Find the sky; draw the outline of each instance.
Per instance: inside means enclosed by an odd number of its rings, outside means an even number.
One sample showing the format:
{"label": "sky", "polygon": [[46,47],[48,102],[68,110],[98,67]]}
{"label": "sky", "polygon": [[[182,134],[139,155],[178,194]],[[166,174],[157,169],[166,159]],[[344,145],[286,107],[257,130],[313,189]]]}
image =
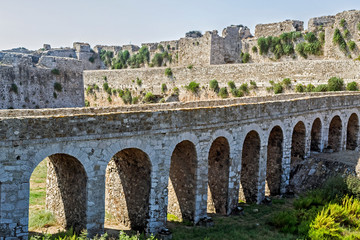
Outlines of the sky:
{"label": "sky", "polygon": [[355,9],[360,10],[360,0],[304,0],[300,1],[280,0],[269,0],[265,1],[253,0],[244,1],[238,0],[121,0],[0,0],[0,50],[21,47],[25,47],[33,50],[41,48],[45,42],[53,47],[71,47],[73,42],[88,42],[92,47],[99,44],[104,45],[113,45],[136,44],[173,40],[184,37],[186,32],[193,30],[207,31],[218,30],[220,35],[225,26],[242,24],[249,27],[253,34],[256,24],[278,22],[288,19],[300,20],[304,21],[306,29],[309,18],[335,14],[347,10]]}

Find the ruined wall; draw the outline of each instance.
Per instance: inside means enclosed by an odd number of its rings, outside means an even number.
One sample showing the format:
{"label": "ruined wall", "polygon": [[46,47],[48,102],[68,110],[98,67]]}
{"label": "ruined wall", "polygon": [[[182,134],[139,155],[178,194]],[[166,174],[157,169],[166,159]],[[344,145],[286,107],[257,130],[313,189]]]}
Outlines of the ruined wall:
{"label": "ruined wall", "polygon": [[259,87],[264,86],[270,86],[269,80],[280,81],[284,78],[289,78],[297,80],[297,83],[302,83],[306,84],[311,83],[315,85],[322,83],[327,83],[328,79],[334,76],[344,78],[345,82],[352,81],[360,79],[360,63],[357,61],[303,61],[299,62],[287,62],[254,64],[239,64],[223,65],[201,66],[203,67],[194,66],[192,70],[185,67],[180,67],[172,68],[173,77],[168,77],[164,75],[165,68],[139,69],[118,70],[106,71],[84,71],[84,81],[85,87],[96,83],[101,89],[104,82],[104,76],[106,76],[109,86],[113,88],[123,89],[127,88],[132,89],[138,88],[135,80],[138,78],[142,80],[142,89],[156,93],[161,93],[161,84],[166,83],[167,87],[170,89],[176,86],[180,88],[193,80],[201,84],[200,86],[208,86],[210,80],[215,79],[219,81],[220,87],[227,86],[227,82],[234,81],[238,87],[245,82],[255,81]]}
{"label": "ruined wall", "polygon": [[[4,55],[0,67],[0,80],[3,87],[0,90],[0,109],[15,108],[48,108],[71,107],[80,107],[84,106],[84,102],[83,82],[82,75],[83,67],[80,61],[70,58],[64,58],[48,56],[42,56],[39,60],[34,62],[32,56],[19,54],[10,53]],[[55,89],[54,84],[59,83],[62,89]],[[51,72],[54,69],[58,69],[60,74],[55,74]]]}
{"label": "ruined wall", "polygon": [[325,27],[326,28],[328,27],[332,27],[335,22],[335,16],[323,16],[321,17],[317,17],[309,19],[308,24],[308,29],[306,29],[310,32],[317,32],[321,29]]}
{"label": "ruined wall", "polygon": [[255,26],[255,37],[257,38],[261,37],[274,36],[278,36],[284,32],[300,31],[304,31],[303,23],[304,25],[303,21],[291,20],[287,20],[282,22],[276,23],[263,24],[259,24]]}

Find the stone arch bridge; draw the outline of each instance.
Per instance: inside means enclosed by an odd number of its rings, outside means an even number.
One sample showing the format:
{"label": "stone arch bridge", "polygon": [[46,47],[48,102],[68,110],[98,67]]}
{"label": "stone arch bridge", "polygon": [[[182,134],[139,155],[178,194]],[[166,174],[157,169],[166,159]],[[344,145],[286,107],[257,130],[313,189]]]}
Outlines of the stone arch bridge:
{"label": "stone arch bridge", "polygon": [[31,110],[0,110],[0,237],[28,238],[29,179],[34,169],[42,160],[47,159],[48,169],[46,208],[50,209],[65,227],[73,226],[87,229],[90,234],[103,232],[105,212],[114,215],[122,225],[155,233],[166,227],[167,213],[195,223],[207,217],[208,211],[227,215],[236,207],[239,199],[259,203],[267,195],[275,195],[291,191],[291,171],[297,162],[309,156],[312,151],[323,151],[326,147],[338,151],[345,149],[357,150],[359,141],[358,127],[359,119],[360,95],[356,93],[329,93],[325,94],[294,94],[277,96],[183,103],[113,108],[47,109]]}

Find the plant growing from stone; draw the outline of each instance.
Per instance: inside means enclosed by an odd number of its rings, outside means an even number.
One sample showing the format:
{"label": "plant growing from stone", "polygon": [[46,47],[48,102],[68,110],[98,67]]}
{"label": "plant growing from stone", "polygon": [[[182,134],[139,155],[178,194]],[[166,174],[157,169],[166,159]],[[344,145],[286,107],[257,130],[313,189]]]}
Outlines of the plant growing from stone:
{"label": "plant growing from stone", "polygon": [[125,89],[122,96],[121,97],[124,103],[126,104],[130,104],[132,101],[132,95],[130,90],[129,89]]}
{"label": "plant growing from stone", "polygon": [[328,80],[328,91],[339,91],[343,90],[344,86],[344,82],[343,79],[337,77],[333,77]]}
{"label": "plant growing from stone", "polygon": [[257,87],[257,85],[255,81],[251,80],[250,83],[250,88],[252,89],[256,89]]}
{"label": "plant growing from stone", "polygon": [[144,98],[144,102],[147,103],[154,103],[156,99],[155,95],[151,92],[147,92]]}
{"label": "plant growing from stone", "polygon": [[295,92],[297,92],[301,93],[306,91],[306,86],[305,86],[302,84],[297,84],[295,88]]}
{"label": "plant growing from stone", "polygon": [[284,78],[282,81],[283,86],[288,89],[291,87],[291,79],[289,78]]}
{"label": "plant growing from stone", "polygon": [[62,87],[61,83],[57,82],[55,82],[54,85],[54,90],[60,92],[62,91]]}
{"label": "plant growing from stone", "polygon": [[140,86],[142,85],[142,80],[138,78],[136,80],[137,85]]}
{"label": "plant growing from stone", "polygon": [[281,83],[275,83],[273,86],[274,93],[277,94],[283,93],[283,87]]}
{"label": "plant growing from stone", "polygon": [[315,86],[313,84],[309,83],[306,87],[306,92],[313,92],[315,88]]}
{"label": "plant growing from stone", "polygon": [[345,27],[345,23],[346,23],[345,19],[341,19],[340,22],[340,26],[344,28]]}
{"label": "plant growing from stone", "polygon": [[218,95],[222,98],[227,98],[229,96],[228,91],[226,87],[224,87],[219,90],[219,94]]}
{"label": "plant growing from stone", "polygon": [[196,93],[199,91],[200,87],[200,83],[195,83],[197,82],[193,81],[189,83],[190,84],[184,87],[189,91],[190,91],[195,94]]}
{"label": "plant growing from stone", "polygon": [[191,70],[192,68],[193,70],[193,65],[191,64],[186,67]]}
{"label": "plant growing from stone", "polygon": [[167,91],[167,86],[164,82],[161,86],[161,92],[164,93]]}
{"label": "plant growing from stone", "polygon": [[15,92],[13,93],[18,94],[18,88],[16,84],[14,83],[12,83],[10,87],[10,92]]}
{"label": "plant growing from stone", "polygon": [[55,75],[60,75],[60,71],[57,69],[55,68],[51,70],[51,73]]}
{"label": "plant growing from stone", "polygon": [[353,41],[349,41],[348,44],[350,50],[353,51],[354,51],[356,47],[356,43]]}
{"label": "plant growing from stone", "polygon": [[236,85],[235,85],[234,81],[229,81],[228,84],[229,88],[232,89],[236,89]]}
{"label": "plant growing from stone", "polygon": [[218,93],[220,89],[219,86],[218,82],[215,78],[213,81],[212,79],[209,83],[209,85],[210,89],[217,93]]}
{"label": "plant growing from stone", "polygon": [[343,37],[339,29],[335,29],[333,39],[333,43],[337,44],[341,50],[342,51],[345,53],[347,52],[347,46],[346,42]]}
{"label": "plant growing from stone", "polygon": [[174,87],[173,90],[172,96],[173,95],[179,95],[180,91],[178,87]]}
{"label": "plant growing from stone", "polygon": [[255,53],[259,52],[258,51],[258,48],[255,46],[252,47],[252,52]]}
{"label": "plant growing from stone", "polygon": [[353,82],[349,82],[346,87],[346,90],[349,91],[357,91],[359,90],[358,85],[354,80]]}
{"label": "plant growing from stone", "polygon": [[239,88],[242,92],[247,93],[249,93],[249,88],[247,83],[242,83],[244,84],[241,84]]}
{"label": "plant growing from stone", "polygon": [[166,68],[165,71],[165,76],[169,77],[173,76],[173,72],[172,72],[171,68]]}

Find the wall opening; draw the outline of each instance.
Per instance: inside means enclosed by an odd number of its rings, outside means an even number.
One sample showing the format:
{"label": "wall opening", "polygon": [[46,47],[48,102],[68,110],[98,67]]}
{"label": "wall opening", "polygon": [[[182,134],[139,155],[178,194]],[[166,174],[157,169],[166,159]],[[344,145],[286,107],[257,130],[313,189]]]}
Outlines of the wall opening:
{"label": "wall opening", "polygon": [[353,113],[350,117],[348,122],[347,129],[347,136],[346,149],[349,150],[354,150],[357,148],[358,144],[358,138],[359,126],[359,122],[357,114]]}
{"label": "wall opening", "polygon": [[31,176],[30,181],[29,222],[29,230],[43,232],[46,227],[56,226],[56,228],[64,230],[71,228],[78,232],[86,228],[86,217],[87,195],[86,189],[87,179],[85,170],[81,163],[75,158],[66,154],[55,154],[48,157],[40,163],[34,170]]}
{"label": "wall opening", "polygon": [[210,213],[217,213],[221,214],[226,215],[227,211],[228,185],[229,182],[230,150],[229,144],[226,138],[222,137],[218,137],[212,144],[209,152],[208,163],[208,190],[207,211]]}
{"label": "wall opening", "polygon": [[196,149],[193,143],[189,141],[185,140],[176,145],[171,157],[171,161],[169,177],[168,192],[168,218],[175,219],[179,221],[194,221],[195,205],[196,183],[196,178],[197,158]]}
{"label": "wall opening", "polygon": [[259,135],[256,131],[252,131],[247,134],[243,144],[242,157],[242,162],[240,183],[239,200],[247,202],[257,202],[257,195],[259,170],[260,148],[260,139]]}
{"label": "wall opening", "polygon": [[146,227],[149,216],[149,201],[151,185],[151,163],[149,157],[142,150],[134,148],[129,148],[121,151],[114,155],[107,166],[106,173],[106,184],[105,207],[106,212],[105,221],[105,226],[108,228],[123,229],[121,230],[130,229],[140,231],[144,231]]}
{"label": "wall opening", "polygon": [[328,139],[328,149],[332,149],[335,153],[336,152],[340,151],[341,147],[342,128],[342,122],[339,116],[334,116],[330,123]]}
{"label": "wall opening", "polygon": [[266,182],[266,186],[265,195],[270,196],[280,195],[281,180],[282,172],[283,145],[283,134],[282,130],[279,126],[275,126],[270,133],[268,141],[267,154],[267,163]]}
{"label": "wall opening", "polygon": [[315,152],[320,152],[321,142],[321,138],[322,124],[320,119],[318,118],[316,118],[313,123],[311,131],[311,144],[310,151]]}

